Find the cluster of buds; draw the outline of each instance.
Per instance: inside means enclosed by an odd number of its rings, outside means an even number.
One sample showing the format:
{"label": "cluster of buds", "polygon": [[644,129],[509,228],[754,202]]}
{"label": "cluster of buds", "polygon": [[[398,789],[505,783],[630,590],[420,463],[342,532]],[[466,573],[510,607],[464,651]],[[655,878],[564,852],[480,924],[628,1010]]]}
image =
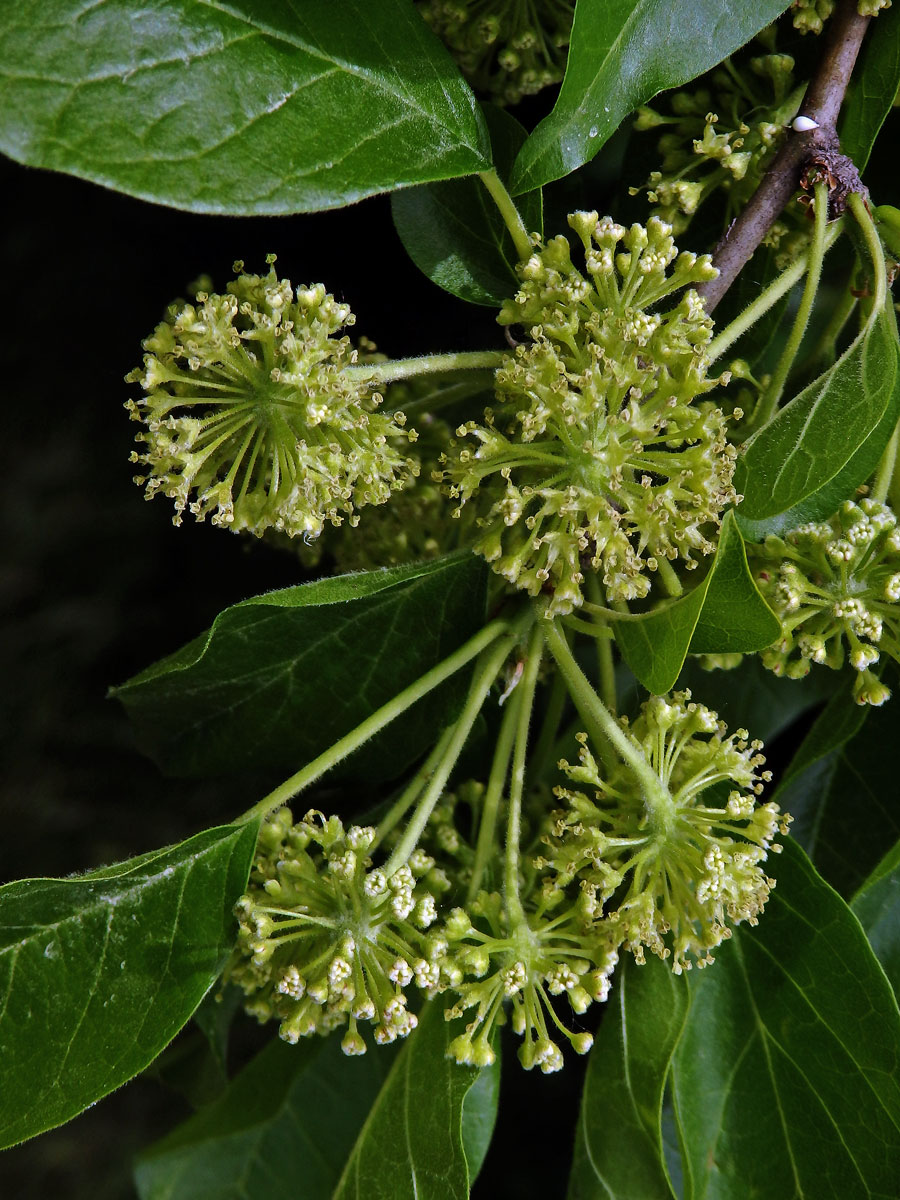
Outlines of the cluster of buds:
{"label": "cluster of buds", "polygon": [[416,470],[416,462],[405,455],[401,444],[415,438],[401,413],[385,414],[349,339],[334,335],[355,319],[347,306],[337,302],[320,284],[293,290],[289,280],[277,278],[272,255],[267,276],[241,274],[221,295],[199,290],[193,303],[175,302],[145,345],[144,365],[125,378],[142,385],[146,396],[125,406],[144,427],[131,460],[146,467],[148,475],[136,477],[149,499],[160,493],[174,500],[176,525],[187,508],[199,521],[210,515],[213,523],[260,536],[269,528],[308,540],[318,537],[326,522],[356,524],[361,506],[384,503]]}
{"label": "cluster of buds", "polygon": [[373,865],[369,852],[376,834],[372,828],[353,826],[345,830],[340,818],[311,811],[296,825],[289,809],[281,809],[264,824],[247,892],[238,903],[239,937],[228,975],[245,992],[247,1011],[261,1021],[280,1020],[280,1036],[289,1042],[349,1025],[341,1043],[346,1054],[364,1054],[366,1045],[357,1025],[361,1022],[373,1023],[375,1041],[382,1045],[408,1035],[418,1022],[409,1008],[405,988],[413,982],[428,995],[434,995],[438,977],[437,961],[446,945],[427,931],[437,918],[436,901],[426,882],[435,862],[420,851],[390,876]]}
{"label": "cluster of buds", "polygon": [[[771,53],[749,58],[748,69],[739,71],[729,59],[715,69],[695,92],[682,91],[669,94],[665,111],[641,106],[634,127],[639,130],[661,129],[658,149],[662,156],[661,169],[651,172],[645,187],[658,215],[672,224],[676,234],[686,228],[702,204],[715,193],[725,195],[724,221],[731,221],[755,192],[790,123],[798,111],[805,85],[794,86],[794,60],[786,54]],[[633,196],[643,189],[630,188]]]}
{"label": "cluster of buds", "polygon": [[781,538],[769,536],[763,544],[748,546],[748,554],[762,594],[782,622],[782,638],[760,654],[764,665],[775,673],[797,679],[806,675],[814,662],[839,670],[847,658],[855,671],[854,696],[858,703],[880,705],[890,696],[890,691],[871,671],[883,651],[900,663],[900,529],[893,511],[870,498],[856,502],[849,501],[827,522],[804,525]]}
{"label": "cluster of buds", "polygon": [[524,4],[516,0],[419,0],[419,10],[426,21],[447,46],[472,85],[478,90],[490,94],[497,104],[512,104],[562,79],[575,7],[574,0],[538,0]]}
{"label": "cluster of buds", "polygon": [[[458,443],[447,456],[444,477],[460,506],[475,505],[479,532],[474,546],[503,578],[532,595],[547,596],[547,615],[565,614],[581,604],[585,566],[600,573],[609,599],[626,600],[646,596],[661,557],[694,568],[698,555],[710,554],[722,509],[737,499],[732,484],[735,452],[726,439],[725,418],[715,404],[696,400],[720,381],[708,379],[705,349],[711,337],[711,322],[691,285],[716,276],[709,257],[676,252],[670,226],[657,218],[627,229],[593,212],[576,212],[568,220],[583,245],[588,278],[573,265],[567,238],[558,235],[519,266],[520,291],[502,307],[500,322],[529,329],[531,340],[509,355],[497,374],[497,407],[486,412],[483,424],[471,421],[458,428]],[[679,303],[667,312],[658,310],[659,301],[686,287]]]}
{"label": "cluster of buds", "polygon": [[711,951],[732,934],[730,926],[744,921],[755,925],[774,882],[761,869],[778,832],[786,833],[787,821],[774,803],[759,804],[757,797],[772,774],[762,770],[761,742],[749,742],[745,729],[729,734],[714,712],[692,700],[688,691],[649,699],[632,725],[623,720],[623,728],[656,777],[651,786],[625,762],[602,772],[583,734],[578,764],[559,764],[571,784],[593,789],[593,796],[566,786],[556,790],[566,807],[553,815],[544,850],[534,866],[552,871],[544,891],[567,894],[574,884],[591,895],[597,907],[610,906],[601,923],[609,928],[610,944],[630,951],[643,963],[645,948],[662,958],[671,957],[674,972],[712,962]]}
{"label": "cluster of buds", "polygon": [[590,904],[578,899],[566,912],[549,920],[538,914],[511,920],[499,893],[480,892],[468,909],[453,909],[442,931],[452,954],[447,966],[448,984],[459,998],[445,1013],[448,1020],[471,1014],[465,1030],[451,1042],[447,1052],[459,1063],[483,1067],[495,1061],[492,1043],[495,1028],[509,1017],[514,1033],[524,1038],[517,1054],[526,1070],[538,1066],[544,1074],[558,1071],[563,1065],[563,1055],[554,1037],[561,1034],[579,1055],[589,1052],[593,1040],[590,1032],[570,1030],[557,1015],[552,998],[565,996],[576,1016],[584,1013],[592,1002],[605,1002],[618,956],[605,927],[594,923]]}
{"label": "cluster of buds", "polygon": [[[835,0],[792,0],[791,9],[793,25],[801,34],[811,33],[818,34],[822,32],[825,23],[833,13],[835,6]],[[891,0],[857,0],[857,10],[862,17],[876,17],[880,11],[891,7]]]}

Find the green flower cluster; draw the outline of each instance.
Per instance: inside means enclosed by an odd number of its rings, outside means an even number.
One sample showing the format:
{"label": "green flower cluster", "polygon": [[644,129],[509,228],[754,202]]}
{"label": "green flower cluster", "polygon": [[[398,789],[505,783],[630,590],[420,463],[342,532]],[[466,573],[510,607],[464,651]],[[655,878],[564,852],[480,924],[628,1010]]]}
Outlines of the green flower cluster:
{"label": "green flower cluster", "polygon": [[[658,216],[671,223],[676,234],[686,229],[702,204],[715,194],[725,195],[724,222],[730,222],[755,192],[793,117],[797,114],[805,85],[794,86],[794,60],[786,54],[771,53],[751,57],[743,70],[727,58],[696,91],[668,93],[665,112],[645,106],[639,108],[635,128],[639,130],[662,129],[658,147],[662,158],[661,169],[651,172],[645,187]],[[636,195],[642,188],[630,188],[630,195]]]}
{"label": "green flower cluster", "polygon": [[147,476],[136,477],[148,499],[160,493],[174,500],[178,525],[186,508],[200,521],[212,513],[212,523],[261,536],[268,528],[309,540],[318,537],[326,523],[357,522],[357,508],[385,502],[417,469],[400,445],[416,436],[403,430],[404,415],[377,412],[382,397],[373,392],[348,338],[333,336],[355,318],[320,285],[292,289],[289,280],[277,278],[271,256],[267,276],[241,274],[222,294],[198,292],[195,303],[175,303],[145,344],[144,366],[125,377],[144,386],[146,396],[125,406],[145,428],[135,439],[145,448],[131,459],[147,468]]}
{"label": "green flower cluster", "polygon": [[346,1054],[362,1054],[367,1049],[357,1024],[372,1022],[376,1042],[383,1044],[408,1035],[417,1024],[404,989],[413,982],[428,995],[435,991],[439,958],[446,945],[426,932],[436,919],[436,900],[428,884],[434,861],[420,851],[390,876],[374,866],[368,852],[376,836],[373,828],[353,826],[345,830],[340,818],[312,810],[296,825],[289,809],[283,808],[263,825],[248,891],[238,904],[239,940],[227,976],[245,991],[247,1011],[262,1021],[280,1019],[280,1036],[289,1042],[349,1025],[342,1042]]}
{"label": "green flower cluster", "polygon": [[871,671],[883,651],[900,663],[900,529],[892,509],[869,498],[856,503],[849,501],[827,522],[804,525],[781,538],[770,537],[761,545],[748,545],[748,554],[760,591],[782,622],[782,638],[760,654],[764,665],[777,674],[795,678],[806,676],[814,662],[839,670],[847,658],[856,672],[854,695],[858,703],[880,705],[890,696],[890,691]]}
{"label": "green flower cluster", "polygon": [[556,791],[567,806],[553,815],[550,832],[544,836],[546,848],[534,866],[554,872],[544,890],[567,894],[574,884],[590,895],[597,907],[611,906],[602,920],[612,945],[623,946],[643,963],[645,948],[662,958],[672,957],[674,972],[713,961],[711,951],[732,934],[728,923],[756,923],[774,883],[761,869],[778,831],[786,833],[787,822],[775,804],[757,805],[757,797],[772,774],[762,768],[761,742],[748,742],[745,729],[730,735],[715,713],[693,701],[688,691],[647,700],[634,723],[620,722],[649,765],[656,781],[638,783],[628,763],[601,771],[583,733],[578,764],[559,764],[571,783],[593,789],[592,796],[565,786]]}
{"label": "green flower cluster", "polygon": [[[713,326],[691,284],[715,277],[709,257],[676,252],[669,225],[656,218],[628,230],[595,212],[578,212],[568,218],[583,247],[588,278],[573,265],[567,237],[557,236],[518,267],[522,288],[501,310],[500,323],[525,326],[531,337],[497,370],[496,407],[486,412],[484,423],[469,421],[457,430],[460,441],[447,456],[445,475],[452,496],[475,506],[479,533],[474,546],[503,578],[530,594],[547,596],[547,615],[565,614],[581,604],[585,568],[598,571],[611,601],[645,596],[651,587],[648,573],[679,558],[689,569],[715,548],[713,540],[723,507],[737,500],[731,481],[736,453],[726,440],[724,415],[710,402],[695,401],[720,381],[708,379],[705,352]],[[661,300],[686,287],[678,304],[666,312],[657,310]]]}
{"label": "green flower cluster", "polygon": [[497,104],[512,104],[562,79],[575,5],[573,0],[420,0],[418,7],[425,20],[448,47],[474,88],[490,94]]}
{"label": "green flower cluster", "polygon": [[[792,0],[791,10],[794,27],[803,34],[810,33],[818,34],[822,32],[824,24],[833,13],[835,6],[835,0]],[[861,16],[874,17],[881,11],[890,7],[892,0],[857,0],[857,10]]]}

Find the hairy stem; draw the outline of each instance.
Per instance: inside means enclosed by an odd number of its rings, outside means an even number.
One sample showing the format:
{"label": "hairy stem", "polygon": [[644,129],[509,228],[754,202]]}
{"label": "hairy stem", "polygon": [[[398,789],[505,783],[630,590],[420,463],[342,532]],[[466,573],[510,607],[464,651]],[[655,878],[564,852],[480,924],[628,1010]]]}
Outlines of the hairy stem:
{"label": "hairy stem", "polygon": [[770,420],[777,410],[787,379],[795,360],[808,324],[819,285],[825,250],[825,238],[828,209],[828,192],[825,183],[816,183],[814,190],[814,205],[815,219],[813,237],[808,256],[808,271],[802,296],[790,334],[772,376],[770,383],[754,416],[754,428],[762,427]]}
{"label": "hairy stem", "polygon": [[320,755],[265,796],[238,820],[245,821],[266,816],[290,800],[351,754],[382,729],[422,698],[467,664],[501,636],[507,644],[510,634],[509,622],[495,619],[461,647],[394,697]]}
{"label": "hairy stem", "polygon": [[388,383],[432,373],[484,369],[495,369],[501,365],[506,354],[501,351],[471,351],[467,352],[454,352],[387,361],[375,364],[359,364],[343,368],[346,374],[377,383]]}
{"label": "hairy stem", "polygon": [[532,252],[532,247],[528,232],[522,218],[509,193],[495,170],[480,173],[480,178],[497,207],[512,238],[519,260],[523,262],[529,258]]}
{"label": "hairy stem", "polygon": [[467,893],[467,903],[471,903],[477,895],[488,864],[496,849],[495,835],[500,806],[507,778],[517,726],[519,708],[521,701],[521,690],[518,686],[507,703],[499,731],[488,782],[485,792],[479,826],[472,874]]}
{"label": "hairy stem", "polygon": [[442,792],[492,687],[516,639],[516,632],[510,632],[483,651],[476,665],[466,702],[454,726],[441,762],[421,795],[412,818],[404,831],[403,836],[383,868],[388,878],[405,863],[417,845],[429,818]]}
{"label": "hairy stem", "polygon": [[525,919],[519,891],[519,860],[521,829],[521,812],[526,773],[528,736],[543,646],[543,634],[540,625],[536,625],[529,641],[524,675],[520,686],[522,693],[519,703],[510,784],[505,859],[504,888],[507,916],[511,925],[521,924]]}

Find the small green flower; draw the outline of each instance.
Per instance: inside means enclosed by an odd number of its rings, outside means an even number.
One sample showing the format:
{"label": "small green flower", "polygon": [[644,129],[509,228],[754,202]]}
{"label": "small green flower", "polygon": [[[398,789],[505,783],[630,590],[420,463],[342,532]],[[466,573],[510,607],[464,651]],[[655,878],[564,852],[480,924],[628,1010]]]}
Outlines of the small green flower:
{"label": "small green flower", "polygon": [[788,821],[774,804],[757,805],[757,797],[772,774],[762,771],[761,742],[748,742],[745,729],[730,735],[713,711],[692,701],[688,691],[647,700],[634,723],[621,722],[659,780],[652,794],[625,763],[602,772],[582,733],[579,764],[559,763],[571,783],[592,788],[594,796],[563,786],[556,791],[567,807],[555,814],[536,868],[552,870],[546,889],[591,888],[599,905],[610,905],[602,919],[613,945],[622,945],[643,963],[645,947],[662,958],[672,957],[674,972],[713,961],[710,951],[731,935],[729,923],[756,923],[774,883],[761,869],[778,831],[785,833]]}
{"label": "small green flower", "polygon": [[881,650],[900,663],[900,529],[892,509],[868,498],[857,502],[848,501],[828,522],[804,525],[780,538],[771,536],[761,545],[748,545],[748,556],[762,594],[782,622],[782,638],[760,654],[763,664],[775,673],[798,679],[806,675],[814,662],[839,670],[847,658],[857,674],[853,692],[858,703],[882,704],[891,693],[869,670],[879,661]]}
{"label": "small green flower", "polygon": [[[497,404],[480,424],[470,421],[457,430],[460,442],[447,457],[445,477],[461,508],[474,503],[480,535],[473,545],[503,578],[532,595],[545,594],[548,616],[566,613],[581,604],[585,568],[600,572],[608,597],[617,600],[646,596],[660,556],[694,567],[699,556],[712,552],[721,511],[737,498],[731,483],[735,454],[725,437],[725,417],[712,403],[695,401],[719,381],[707,379],[705,350],[713,327],[690,284],[715,276],[709,257],[676,252],[669,226],[657,219],[626,229],[590,211],[568,218],[584,247],[588,279],[573,266],[567,239],[558,235],[519,266],[521,290],[502,307],[500,322],[530,329],[530,341],[509,355],[497,374]],[[688,287],[674,309],[660,311],[658,305],[673,292]]]}
{"label": "small green flower", "polygon": [[269,255],[270,271],[265,277],[241,274],[222,295],[198,291],[195,303],[175,303],[145,345],[144,366],[125,377],[144,386],[145,398],[126,404],[134,420],[144,423],[132,460],[147,468],[147,476],[136,477],[148,499],[160,493],[174,500],[178,525],[186,508],[200,521],[211,514],[213,523],[260,536],[269,528],[309,540],[318,537],[325,523],[357,522],[357,508],[382,503],[409,478],[416,465],[398,446],[416,435],[403,432],[404,415],[377,412],[382,397],[372,391],[348,338],[333,336],[355,318],[320,285],[292,289],[289,280],[277,278]]}
{"label": "small green flower", "polygon": [[746,206],[780,145],[792,118],[797,114],[805,85],[795,86],[793,75],[794,61],[788,54],[769,53],[749,58],[738,66],[728,59],[708,75],[693,92],[683,91],[667,94],[658,109],[640,106],[635,124],[636,130],[661,130],[658,147],[662,157],[660,169],[652,171],[644,188],[629,188],[631,196],[645,189],[657,215],[672,224],[676,235],[686,229],[701,206],[714,195],[725,194],[723,218],[726,224]]}
{"label": "small green flower", "polygon": [[506,1021],[506,1008],[510,1006],[512,1030],[524,1039],[519,1051],[519,1060],[527,1070],[537,1065],[545,1074],[562,1068],[563,1058],[555,1037],[561,1034],[580,1055],[589,1052],[593,1039],[589,1033],[570,1031],[553,1008],[553,997],[565,996],[574,1014],[583,1014],[592,1002],[604,1002],[618,957],[603,928],[590,929],[590,916],[579,902],[550,920],[534,912],[523,922],[510,923],[500,894],[481,892],[468,909],[455,908],[442,931],[449,948],[441,970],[449,988],[460,998],[444,1013],[448,1021],[475,1010],[464,1031],[451,1042],[447,1052],[458,1062],[479,1067],[491,1064],[495,1057],[491,1044],[495,1028]]}
{"label": "small green flower", "polygon": [[835,0],[792,0],[791,8],[793,27],[803,34],[811,33],[818,34],[822,32],[824,25],[834,10]]}
{"label": "small green flower", "polygon": [[245,991],[247,1011],[262,1021],[280,1019],[279,1035],[289,1043],[350,1024],[342,1044],[346,1054],[364,1054],[366,1047],[357,1023],[372,1022],[376,1042],[383,1044],[408,1035],[418,1022],[409,1010],[405,988],[412,983],[433,996],[439,971],[435,961],[445,946],[426,932],[438,917],[434,897],[419,880],[434,867],[433,860],[419,852],[389,877],[373,864],[368,854],[376,833],[372,828],[353,826],[346,830],[339,818],[311,811],[296,825],[289,809],[282,809],[264,824],[248,890],[237,906],[240,938],[227,974]]}
{"label": "small green flower", "polygon": [[424,19],[444,42],[473,86],[478,90],[490,93],[497,104],[512,104],[562,79],[575,5],[574,0],[419,0],[419,9]]}

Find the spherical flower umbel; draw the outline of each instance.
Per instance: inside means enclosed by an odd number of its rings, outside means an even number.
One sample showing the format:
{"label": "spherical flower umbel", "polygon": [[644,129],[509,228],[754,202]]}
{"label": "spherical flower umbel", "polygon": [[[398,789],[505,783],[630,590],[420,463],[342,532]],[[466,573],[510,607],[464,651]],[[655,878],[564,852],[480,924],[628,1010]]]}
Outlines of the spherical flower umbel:
{"label": "spherical flower umbel", "polygon": [[642,963],[645,947],[662,958],[672,957],[674,972],[713,961],[710,952],[731,933],[729,923],[756,923],[774,883],[761,869],[778,831],[786,832],[787,820],[774,803],[759,805],[756,798],[771,773],[762,771],[761,742],[748,742],[745,729],[730,735],[714,713],[684,692],[647,700],[634,723],[621,722],[656,778],[652,788],[624,762],[602,772],[583,734],[578,764],[559,764],[571,784],[592,788],[592,795],[568,786],[556,791],[567,807],[555,814],[537,869],[551,869],[550,886],[564,890],[576,885],[595,889],[598,903],[609,906],[602,922],[608,926],[612,944],[625,946]]}
{"label": "spherical flower umbel", "polygon": [[420,0],[419,9],[425,20],[445,43],[474,87],[490,93],[497,104],[512,104],[562,79],[575,5],[573,0],[484,0]]}
{"label": "spherical flower umbel", "polygon": [[474,546],[506,580],[534,595],[547,596],[547,616],[566,613],[581,604],[585,568],[599,572],[608,598],[621,601],[645,596],[660,559],[679,560],[689,569],[716,547],[713,540],[723,507],[737,499],[731,482],[736,454],[725,438],[725,416],[709,401],[696,401],[719,381],[708,379],[705,352],[712,326],[695,291],[688,289],[673,309],[657,307],[670,293],[716,275],[708,257],[676,252],[668,225],[656,219],[627,229],[593,213],[580,212],[568,219],[583,244],[588,278],[575,269],[566,237],[556,237],[520,265],[521,290],[502,307],[500,322],[527,327],[531,341],[518,347],[497,373],[497,405],[480,424],[472,421],[458,429],[459,443],[447,456],[445,478],[461,506],[474,503],[481,532]]}
{"label": "spherical flower umbel", "polygon": [[311,811],[295,825],[289,809],[282,809],[264,824],[247,893],[238,904],[239,938],[227,975],[245,991],[247,1011],[261,1020],[280,1019],[280,1037],[290,1042],[350,1024],[342,1043],[346,1054],[364,1054],[366,1047],[357,1023],[372,1022],[377,1043],[387,1043],[408,1035],[418,1022],[408,1008],[405,988],[412,982],[429,995],[434,992],[437,975],[436,959],[444,945],[427,932],[436,919],[435,898],[418,880],[435,865],[427,855],[415,855],[390,876],[374,866],[368,852],[376,835],[372,828],[353,826],[346,830],[338,817]]}
{"label": "spherical flower umbel", "polygon": [[144,448],[131,456],[148,471],[136,481],[145,485],[147,499],[160,493],[174,500],[178,525],[186,508],[200,521],[211,514],[213,523],[260,536],[270,527],[292,536],[317,537],[326,523],[357,522],[357,508],[386,501],[417,467],[397,446],[415,435],[404,431],[404,415],[379,413],[380,400],[347,337],[334,336],[355,319],[347,306],[336,301],[321,284],[293,289],[289,281],[277,277],[272,255],[267,276],[242,274],[221,294],[198,291],[195,303],[175,302],[145,345],[144,365],[126,378],[142,384],[146,396],[125,406],[145,427],[136,440]]}
{"label": "spherical flower umbel", "polygon": [[900,663],[900,532],[895,515],[888,506],[867,498],[856,502],[848,501],[829,521],[804,525],[780,538],[771,536],[761,545],[748,545],[748,556],[761,592],[782,622],[782,638],[761,653],[762,663],[775,673],[794,678],[806,676],[814,662],[839,670],[847,659],[856,672],[853,692],[858,703],[881,705],[891,692],[871,671],[883,651]]}

